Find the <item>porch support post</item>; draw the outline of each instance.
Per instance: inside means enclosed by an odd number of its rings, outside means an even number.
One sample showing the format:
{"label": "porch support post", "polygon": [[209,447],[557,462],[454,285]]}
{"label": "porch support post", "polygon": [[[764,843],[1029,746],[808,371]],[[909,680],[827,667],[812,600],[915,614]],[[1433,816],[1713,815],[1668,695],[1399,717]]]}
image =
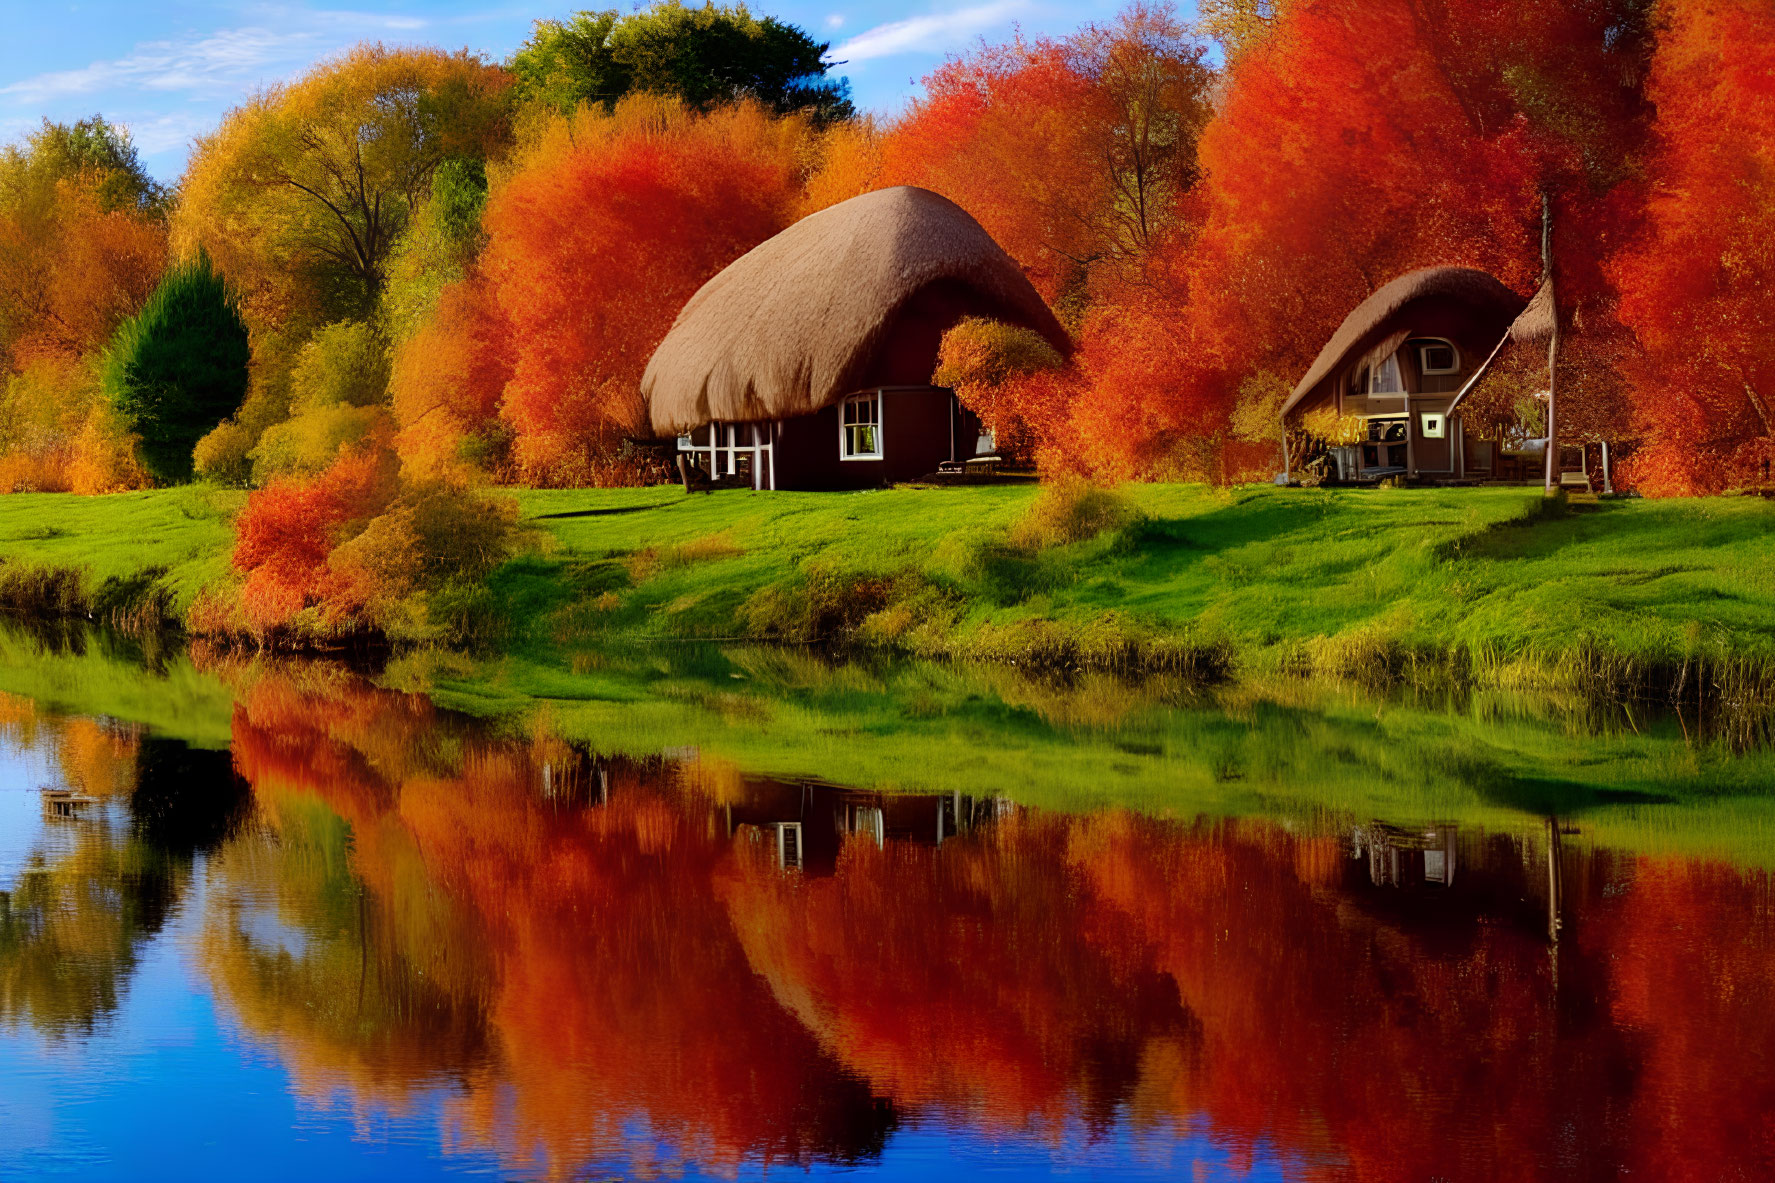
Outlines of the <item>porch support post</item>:
{"label": "porch support post", "polygon": [[1407,479],[1417,476],[1414,442],[1415,426],[1409,393],[1404,393],[1407,434],[1406,438],[1407,452]]}
{"label": "porch support post", "polygon": [[[1550,298],[1551,330],[1548,346],[1548,375],[1547,430],[1545,468],[1545,493],[1551,494],[1559,481],[1560,473],[1556,413],[1556,369],[1560,336],[1557,306]],[[1543,234],[1542,239],[1543,271],[1546,283],[1553,283],[1552,222],[1550,194],[1543,189]]]}
{"label": "porch support post", "polygon": [[1606,439],[1600,441],[1602,469],[1604,492],[1608,494],[1613,494],[1609,445]]}

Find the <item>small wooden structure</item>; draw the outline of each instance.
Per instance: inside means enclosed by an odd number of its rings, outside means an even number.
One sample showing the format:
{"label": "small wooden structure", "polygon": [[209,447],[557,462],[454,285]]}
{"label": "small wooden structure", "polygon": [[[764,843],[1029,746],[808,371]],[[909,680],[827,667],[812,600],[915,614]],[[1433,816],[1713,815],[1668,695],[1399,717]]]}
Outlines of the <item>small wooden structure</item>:
{"label": "small wooden structure", "polygon": [[1500,463],[1493,444],[1469,434],[1457,417],[1451,420],[1451,406],[1488,359],[1488,352],[1524,309],[1525,301],[1487,273],[1465,267],[1433,267],[1401,275],[1366,298],[1347,317],[1281,407],[1285,436],[1301,437],[1304,417],[1324,409],[1360,423],[1361,437],[1355,444],[1284,457],[1288,472],[1310,458],[1322,460],[1334,480],[1372,482],[1391,477],[1434,480],[1489,479]]}
{"label": "small wooden structure", "polygon": [[755,489],[860,489],[981,466],[982,424],[947,388],[931,385],[942,335],[966,316],[985,317],[1032,329],[1065,354],[1072,348],[1066,333],[1017,265],[964,210],[930,190],[899,186],[866,194],[811,215],[746,254],[705,284],[686,305],[648,364],[640,387],[655,434],[678,437],[678,448],[712,479],[742,478]]}
{"label": "small wooden structure", "polygon": [[41,791],[41,801],[44,818],[52,820],[71,820],[79,818],[89,807],[96,803],[96,799],[67,788],[44,787]]}

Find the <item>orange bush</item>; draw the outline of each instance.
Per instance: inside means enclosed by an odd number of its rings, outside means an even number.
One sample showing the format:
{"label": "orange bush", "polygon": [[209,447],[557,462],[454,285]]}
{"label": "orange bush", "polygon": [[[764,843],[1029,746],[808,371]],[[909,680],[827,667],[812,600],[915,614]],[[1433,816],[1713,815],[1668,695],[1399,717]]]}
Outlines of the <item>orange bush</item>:
{"label": "orange bush", "polygon": [[[361,529],[388,504],[394,493],[395,462],[391,451],[374,443],[344,453],[324,472],[315,478],[280,478],[254,493],[237,521],[233,565],[246,576],[242,602],[250,625],[262,631],[288,624],[301,610],[321,605],[342,589],[328,561],[334,549],[353,527]],[[336,621],[346,606],[334,603],[327,613]]]}

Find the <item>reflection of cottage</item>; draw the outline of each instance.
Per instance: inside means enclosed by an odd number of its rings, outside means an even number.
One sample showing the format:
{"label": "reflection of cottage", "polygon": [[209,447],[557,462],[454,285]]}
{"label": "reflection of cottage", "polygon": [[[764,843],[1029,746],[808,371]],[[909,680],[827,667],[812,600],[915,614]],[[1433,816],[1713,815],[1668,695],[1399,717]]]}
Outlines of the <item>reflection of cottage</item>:
{"label": "reflection of cottage", "polygon": [[71,789],[63,788],[44,788],[41,792],[41,801],[44,818],[54,820],[66,820],[78,818],[85,810],[96,802],[95,798],[80,794]]}
{"label": "reflection of cottage", "polygon": [[679,436],[679,449],[713,478],[743,478],[755,489],[846,489],[916,479],[975,460],[991,439],[951,390],[931,385],[942,335],[964,317],[985,317],[1032,329],[1065,353],[1071,342],[1016,264],[963,209],[928,190],[900,186],[865,194],[813,214],[747,253],[704,285],[687,304],[647,365],[641,387],[653,431],[664,437]]}
{"label": "reflection of cottage", "polygon": [[546,799],[561,803],[604,804],[609,800],[609,772],[607,767],[584,751],[570,747],[543,760],[539,772],[541,794]]}
{"label": "reflection of cottage", "polygon": [[814,874],[830,874],[845,840],[856,837],[884,847],[890,841],[936,846],[993,819],[1002,811],[997,801],[958,794],[885,794],[814,783],[747,779],[743,796],[723,807],[730,834],[767,843],[778,866]]}
{"label": "reflection of cottage", "polygon": [[1377,886],[1406,886],[1420,884],[1447,887],[1453,884],[1457,865],[1456,826],[1441,825],[1413,830],[1375,822],[1354,828],[1352,839],[1352,858],[1366,860],[1371,882]]}

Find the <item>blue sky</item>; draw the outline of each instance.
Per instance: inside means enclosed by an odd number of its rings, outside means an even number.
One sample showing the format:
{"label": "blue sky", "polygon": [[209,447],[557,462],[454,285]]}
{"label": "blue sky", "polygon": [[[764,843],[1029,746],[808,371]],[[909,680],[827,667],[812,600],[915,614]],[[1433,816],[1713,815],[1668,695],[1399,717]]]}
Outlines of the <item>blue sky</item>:
{"label": "blue sky", "polygon": [[[342,0],[338,3],[262,3],[221,0],[87,0],[75,3],[0,0],[0,142],[16,140],[45,117],[65,121],[99,112],[131,128],[148,168],[163,181],[177,178],[193,137],[212,128],[227,109],[256,88],[300,73],[316,60],[362,40],[468,48],[502,60],[524,39],[535,19],[562,16],[578,7],[600,7],[598,0],[503,3],[499,0]],[[894,0],[867,4],[844,0],[787,0],[752,4],[753,10],[789,20],[831,41],[861,108],[885,113],[897,110],[925,72],[949,54],[985,38],[1003,40],[1016,26],[1028,33],[1063,33],[1083,22],[1111,17],[1121,0]],[[636,7],[630,0],[603,0],[603,6]]]}

